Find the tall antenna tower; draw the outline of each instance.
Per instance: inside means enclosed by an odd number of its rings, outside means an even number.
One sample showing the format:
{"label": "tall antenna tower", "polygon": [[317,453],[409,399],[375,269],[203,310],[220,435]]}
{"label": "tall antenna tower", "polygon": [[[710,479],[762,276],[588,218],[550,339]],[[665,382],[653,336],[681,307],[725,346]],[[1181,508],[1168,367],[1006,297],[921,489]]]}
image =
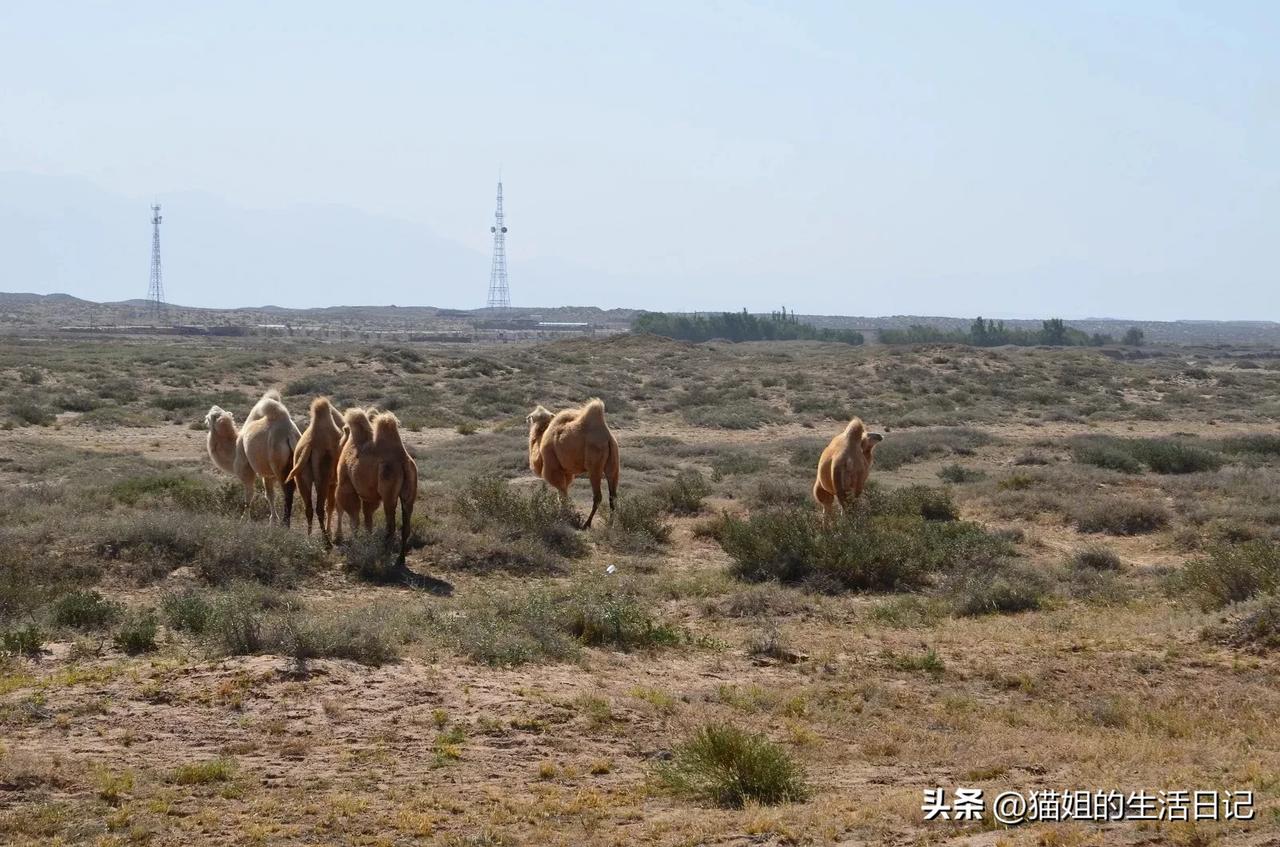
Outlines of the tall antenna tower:
{"label": "tall antenna tower", "polygon": [[490,278],[487,301],[487,308],[503,310],[510,308],[510,298],[505,247],[505,235],[508,229],[504,224],[502,177],[499,176],[496,199],[495,224],[490,228],[494,239]]}
{"label": "tall antenna tower", "polygon": [[160,245],[160,226],[162,219],[160,212],[161,207],[157,204],[151,206],[152,214],[153,234],[150,279],[148,298],[153,319],[158,322],[164,317],[165,309],[162,275]]}

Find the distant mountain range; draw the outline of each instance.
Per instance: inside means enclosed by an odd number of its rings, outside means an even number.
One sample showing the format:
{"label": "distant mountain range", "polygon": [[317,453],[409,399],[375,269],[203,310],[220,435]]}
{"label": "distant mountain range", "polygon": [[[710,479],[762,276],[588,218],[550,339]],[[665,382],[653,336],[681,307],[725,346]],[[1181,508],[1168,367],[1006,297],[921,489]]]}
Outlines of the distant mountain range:
{"label": "distant mountain range", "polygon": [[[470,328],[475,322],[500,317],[486,309],[465,310],[418,306],[338,306],[297,310],[275,306],[216,309],[169,305],[163,318],[166,324],[210,326],[286,325],[296,327],[320,326],[411,331],[432,331]],[[48,295],[0,292],[0,331],[19,332],[25,329],[51,329],[68,326],[110,327],[150,324],[152,320],[149,302],[139,299],[110,303],[98,303],[59,293]],[[1141,328],[1150,342],[1195,345],[1223,343],[1280,346],[1280,323],[1268,321],[1141,321],[1092,318],[1067,321],[1068,325],[1089,333],[1104,333],[1119,338],[1129,327]],[[874,330],[922,325],[945,329],[967,329],[973,319],[966,317],[926,316],[882,316],[878,317],[799,315],[800,320],[822,327],[861,329],[874,341]],[[530,319],[561,322],[585,322],[602,329],[625,330],[640,310],[563,307],[514,308],[500,316],[504,319]],[[1009,327],[1039,328],[1040,320],[1005,320]]]}

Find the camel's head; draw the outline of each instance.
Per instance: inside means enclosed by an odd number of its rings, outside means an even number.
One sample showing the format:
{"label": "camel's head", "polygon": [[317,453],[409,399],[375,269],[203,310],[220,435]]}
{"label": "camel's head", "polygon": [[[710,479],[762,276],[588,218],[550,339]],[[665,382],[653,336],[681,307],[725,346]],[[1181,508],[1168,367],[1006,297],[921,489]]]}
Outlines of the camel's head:
{"label": "camel's head", "polygon": [[210,408],[204,419],[205,428],[211,432],[216,428],[220,426],[224,420],[234,429],[234,418],[232,414],[222,409],[221,407],[215,405]]}
{"label": "camel's head", "polygon": [[884,438],[883,434],[876,432],[868,432],[863,435],[861,445],[862,451],[867,458],[870,459],[876,447]]}
{"label": "camel's head", "polygon": [[535,441],[539,439],[554,416],[550,411],[539,404],[527,417],[526,420],[530,428],[530,437],[531,441]]}

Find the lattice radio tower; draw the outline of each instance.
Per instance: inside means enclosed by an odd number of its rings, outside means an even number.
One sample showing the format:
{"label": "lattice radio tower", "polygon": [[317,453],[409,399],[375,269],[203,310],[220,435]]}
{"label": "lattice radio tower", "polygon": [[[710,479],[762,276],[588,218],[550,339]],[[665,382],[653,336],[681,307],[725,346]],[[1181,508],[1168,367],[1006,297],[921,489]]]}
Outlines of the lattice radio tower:
{"label": "lattice radio tower", "polygon": [[493,251],[487,301],[487,307],[491,309],[505,310],[510,308],[510,297],[505,246],[505,236],[507,229],[504,223],[502,180],[500,175],[497,187],[495,222],[491,229],[493,236]]}
{"label": "lattice radio tower", "polygon": [[164,317],[165,309],[162,275],[160,244],[160,226],[162,219],[160,212],[161,206],[154,203],[151,207],[152,213],[153,234],[150,277],[150,282],[148,292],[148,298],[153,319],[158,322]]}

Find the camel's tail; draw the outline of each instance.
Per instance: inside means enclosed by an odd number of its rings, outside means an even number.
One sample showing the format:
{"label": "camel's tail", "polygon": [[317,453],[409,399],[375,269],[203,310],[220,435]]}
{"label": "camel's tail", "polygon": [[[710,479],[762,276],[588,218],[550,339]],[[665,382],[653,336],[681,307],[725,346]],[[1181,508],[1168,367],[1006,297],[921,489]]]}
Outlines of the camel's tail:
{"label": "camel's tail", "polygon": [[866,430],[864,423],[859,417],[854,417],[847,426],[846,433],[849,437],[850,441],[860,441]]}
{"label": "camel's tail", "polygon": [[[301,454],[294,452],[294,464],[292,469],[286,478],[286,482],[296,481],[297,476],[306,468],[309,463],[313,442],[309,439]],[[293,449],[296,451],[296,444]]]}
{"label": "camel's tail", "polygon": [[605,420],[605,409],[604,402],[598,398],[592,398],[582,407],[581,414],[581,419],[585,421],[590,420],[598,421],[603,424]]}

